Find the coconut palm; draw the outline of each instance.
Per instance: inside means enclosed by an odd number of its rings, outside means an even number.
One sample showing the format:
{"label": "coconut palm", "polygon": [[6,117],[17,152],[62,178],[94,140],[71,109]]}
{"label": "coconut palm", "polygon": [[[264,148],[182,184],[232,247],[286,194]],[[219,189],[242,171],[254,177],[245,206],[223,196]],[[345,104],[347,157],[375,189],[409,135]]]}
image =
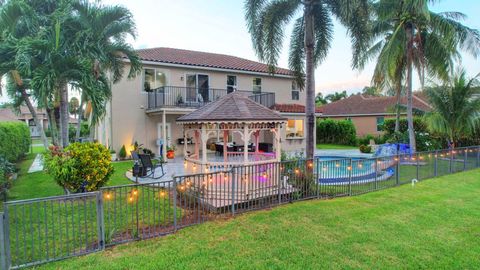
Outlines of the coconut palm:
{"label": "coconut palm", "polygon": [[396,87],[397,102],[400,100],[401,86],[403,80],[405,80],[406,86],[408,127],[410,146],[413,153],[416,149],[415,136],[413,125],[413,110],[412,105],[413,99],[412,80],[413,82],[413,68],[418,72],[422,87],[426,76],[434,77],[446,80],[453,69],[454,62],[459,57],[458,48],[464,49],[474,56],[478,55],[480,44],[480,33],[463,25],[458,22],[466,17],[462,13],[454,12],[448,12],[436,13],[429,10],[429,4],[434,1],[422,0],[382,0],[372,4],[373,15],[372,38],[376,43],[364,54],[359,57],[359,62],[354,63],[356,67],[361,67],[365,62],[378,56],[375,70],[374,79],[378,84],[389,82]]}
{"label": "coconut palm", "polygon": [[475,129],[479,127],[480,123],[480,98],[476,95],[480,94],[478,75],[468,81],[464,70],[460,70],[457,74],[450,79],[446,84],[427,89],[426,92],[429,98],[429,101],[433,108],[433,110],[424,115],[429,128],[431,131],[445,136],[449,141],[452,148],[455,147],[460,139],[473,135]]}
{"label": "coconut palm", "polygon": [[294,22],[290,40],[289,67],[293,71],[299,86],[306,89],[307,144],[306,157],[313,158],[314,150],[315,104],[314,68],[324,60],[328,53],[333,37],[333,18],[337,18],[348,30],[352,40],[353,58],[357,57],[360,52],[366,49],[365,41],[367,36],[368,5],[366,0],[245,0],[245,15],[249,31],[251,35],[254,49],[261,61],[268,63],[272,72],[274,72],[282,47],[285,27],[294,17],[298,16]]}

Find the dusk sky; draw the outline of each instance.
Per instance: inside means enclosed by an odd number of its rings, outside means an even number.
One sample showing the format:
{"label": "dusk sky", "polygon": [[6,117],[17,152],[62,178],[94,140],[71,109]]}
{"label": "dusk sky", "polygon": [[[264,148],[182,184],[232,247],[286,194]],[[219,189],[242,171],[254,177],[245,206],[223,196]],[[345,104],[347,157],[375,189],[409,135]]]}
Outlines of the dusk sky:
{"label": "dusk sky", "polygon": [[[138,33],[136,40],[130,40],[135,48],[169,47],[227,54],[254,60],[258,60],[252,48],[250,36],[247,31],[244,16],[244,1],[237,0],[107,0],[104,4],[118,4],[129,8],[133,14],[137,25]],[[350,93],[357,91],[370,83],[373,69],[373,64],[368,65],[364,71],[351,70],[351,52],[349,39],[344,28],[337,23],[335,27],[334,40],[327,58],[315,71],[316,91],[321,91],[324,95],[332,92],[346,90]],[[445,0],[432,6],[434,11],[458,11],[466,14],[469,18],[463,23],[472,28],[480,29],[480,5],[478,0]],[[463,53],[463,65],[471,77],[480,72],[480,60]],[[291,25],[286,28],[283,50],[279,63],[280,67],[288,67],[288,45]],[[418,82],[413,87],[418,88]]]}

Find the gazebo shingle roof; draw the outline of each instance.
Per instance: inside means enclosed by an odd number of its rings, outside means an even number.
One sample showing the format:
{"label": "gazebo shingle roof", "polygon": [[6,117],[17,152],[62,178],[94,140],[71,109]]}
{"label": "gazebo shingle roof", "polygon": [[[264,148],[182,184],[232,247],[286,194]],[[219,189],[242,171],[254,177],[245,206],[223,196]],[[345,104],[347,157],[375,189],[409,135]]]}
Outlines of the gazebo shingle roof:
{"label": "gazebo shingle roof", "polygon": [[188,114],[182,116],[177,119],[177,122],[207,122],[230,121],[286,121],[287,119],[276,112],[252,100],[246,96],[237,92],[233,92]]}

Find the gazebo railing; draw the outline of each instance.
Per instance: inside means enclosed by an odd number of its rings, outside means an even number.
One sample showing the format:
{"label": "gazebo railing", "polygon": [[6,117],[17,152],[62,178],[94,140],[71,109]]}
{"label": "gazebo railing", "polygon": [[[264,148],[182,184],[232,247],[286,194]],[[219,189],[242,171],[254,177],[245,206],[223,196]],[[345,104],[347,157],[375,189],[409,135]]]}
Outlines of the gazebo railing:
{"label": "gazebo railing", "polygon": [[235,166],[249,165],[254,164],[261,164],[266,163],[273,162],[277,160],[276,154],[271,152],[248,152],[248,160],[249,161],[245,162],[244,157],[244,152],[227,152],[227,160],[223,160],[223,156],[216,156],[216,160],[209,160],[205,163],[198,159],[197,159],[195,155],[185,158],[185,172],[190,173],[197,173],[208,172],[221,171],[230,169]]}

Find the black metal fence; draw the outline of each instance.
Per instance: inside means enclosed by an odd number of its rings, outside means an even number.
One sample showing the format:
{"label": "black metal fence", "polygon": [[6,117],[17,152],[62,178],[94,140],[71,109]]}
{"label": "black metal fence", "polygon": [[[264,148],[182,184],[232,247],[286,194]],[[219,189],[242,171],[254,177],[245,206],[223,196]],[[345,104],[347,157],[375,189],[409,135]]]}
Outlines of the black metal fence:
{"label": "black metal fence", "polygon": [[[147,105],[148,109],[152,109],[168,107],[198,108],[216,100],[228,94],[230,92],[226,89],[205,88],[170,86],[165,86],[153,90],[147,93]],[[257,92],[242,90],[236,90],[236,92],[241,93],[258,103],[270,108],[274,106],[275,102],[275,93],[271,92]]]}
{"label": "black metal fence", "polygon": [[97,192],[6,202],[4,206],[4,212],[0,214],[0,262],[3,269],[20,268],[95,252],[116,244],[159,236],[172,233],[181,228],[201,223],[220,216],[227,216],[307,199],[316,199],[356,195],[426,179],[480,167],[480,146],[418,153],[413,155],[400,155],[370,158],[342,158],[326,160],[322,157],[235,167],[230,170],[174,177],[173,180],[102,188]]}

